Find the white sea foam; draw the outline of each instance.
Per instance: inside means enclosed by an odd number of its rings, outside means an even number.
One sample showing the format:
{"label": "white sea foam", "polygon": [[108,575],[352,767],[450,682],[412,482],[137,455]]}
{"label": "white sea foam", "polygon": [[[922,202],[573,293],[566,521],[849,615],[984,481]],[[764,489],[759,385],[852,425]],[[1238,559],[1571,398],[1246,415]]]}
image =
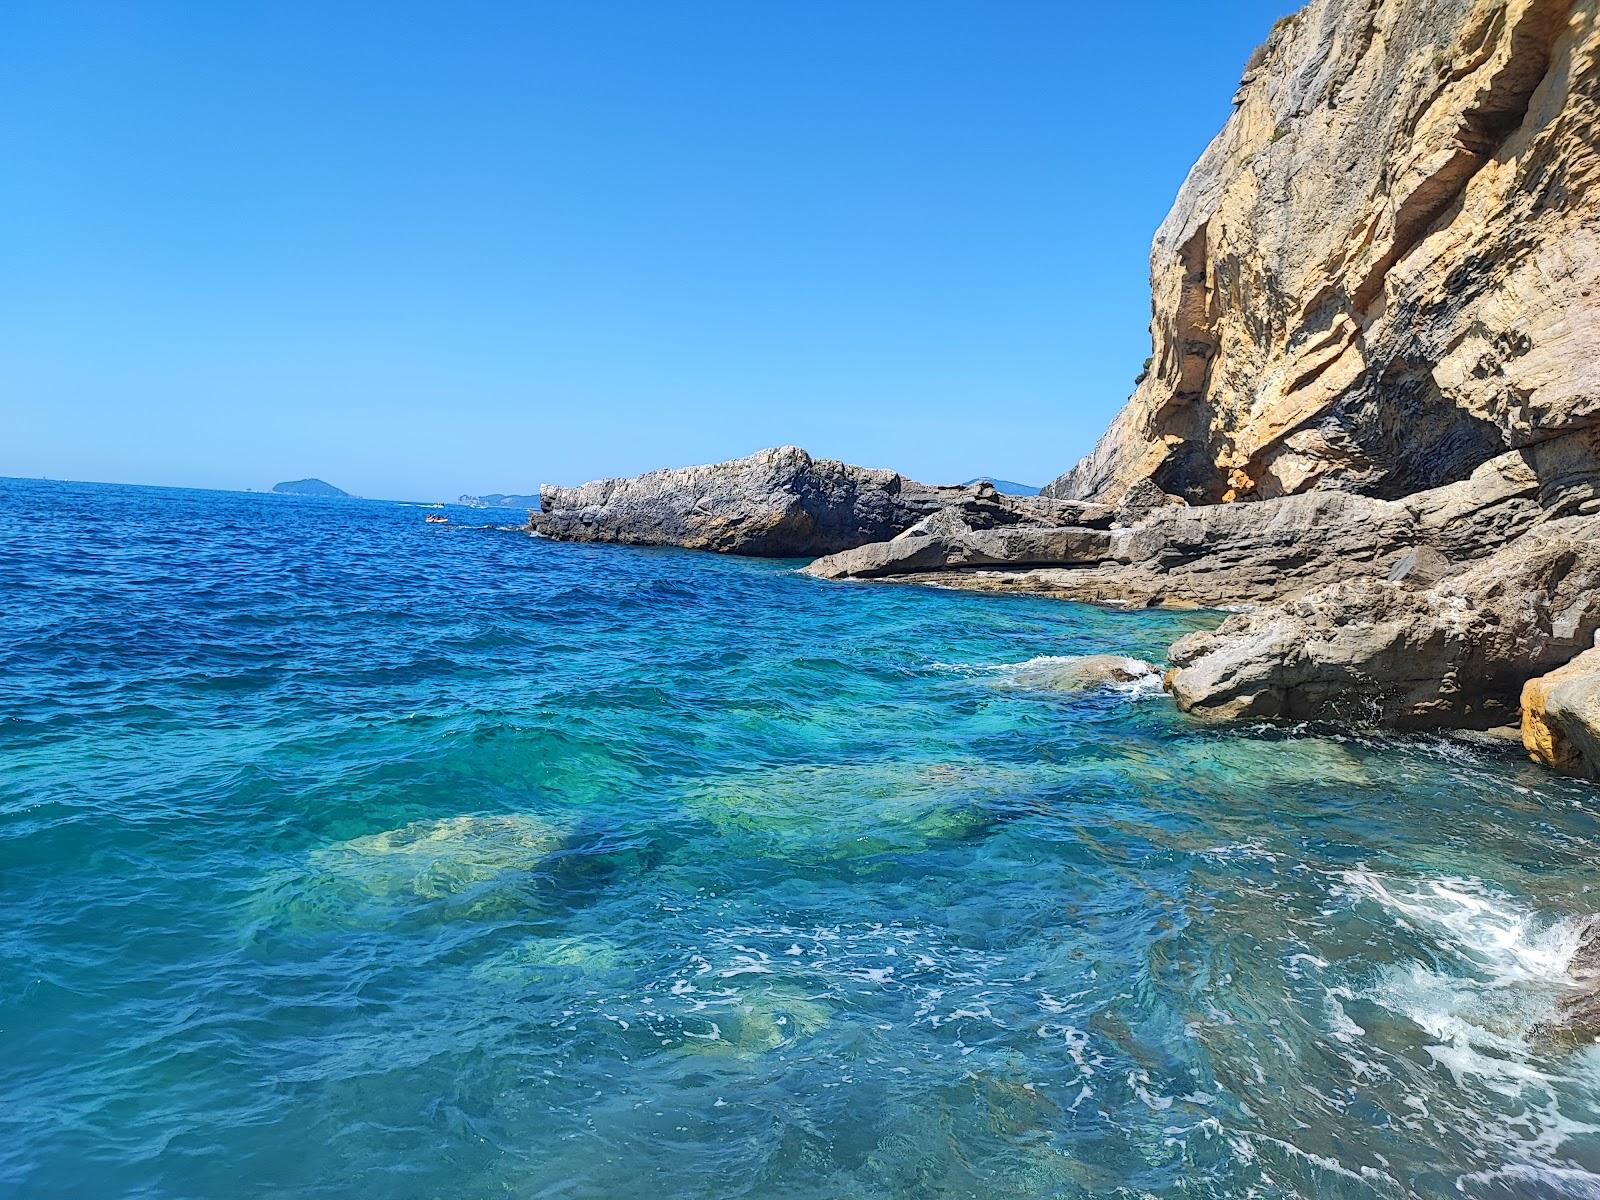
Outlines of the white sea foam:
{"label": "white sea foam", "polygon": [[[1367,987],[1343,999],[1362,998],[1407,1019],[1426,1035],[1424,1049],[1436,1067],[1465,1096],[1477,1096],[1454,1119],[1474,1124],[1480,1146],[1499,1145],[1507,1165],[1489,1174],[1464,1175],[1461,1183],[1536,1179],[1560,1184],[1555,1194],[1592,1194],[1566,1188],[1574,1179],[1562,1164],[1564,1147],[1575,1137],[1594,1137],[1600,1127],[1563,1111],[1562,1095],[1596,1092],[1600,1059],[1586,1052],[1554,1056],[1530,1034],[1553,1014],[1556,1000],[1573,986],[1567,970],[1579,942],[1581,920],[1546,916],[1478,881],[1456,877],[1404,880],[1361,869],[1343,872],[1340,890],[1358,901],[1377,902],[1396,924],[1430,946],[1430,960],[1391,964]],[[1422,1120],[1439,1120],[1438,1106],[1458,1104],[1443,1092],[1429,1098],[1413,1097],[1410,1102]]]}
{"label": "white sea foam", "polygon": [[1514,1164],[1497,1170],[1474,1172],[1461,1176],[1457,1184],[1459,1190],[1467,1194],[1475,1194],[1481,1189],[1484,1194],[1570,1196],[1578,1200],[1600,1200],[1600,1176],[1578,1167],[1549,1164]]}
{"label": "white sea foam", "polygon": [[1420,933],[1471,962],[1494,983],[1509,984],[1528,981],[1565,984],[1567,968],[1579,944],[1580,920],[1553,920],[1532,911],[1475,880],[1452,877],[1406,881],[1389,879],[1362,868],[1342,872],[1343,883],[1350,894],[1375,900],[1404,927]]}

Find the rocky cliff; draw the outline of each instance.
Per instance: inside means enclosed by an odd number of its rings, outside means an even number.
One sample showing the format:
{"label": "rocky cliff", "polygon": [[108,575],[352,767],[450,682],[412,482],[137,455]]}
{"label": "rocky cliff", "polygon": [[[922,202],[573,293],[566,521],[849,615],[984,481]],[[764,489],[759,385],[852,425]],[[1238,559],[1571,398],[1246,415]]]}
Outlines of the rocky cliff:
{"label": "rocky cliff", "polygon": [[1173,647],[1167,685],[1185,711],[1208,717],[1342,718],[1409,726],[1501,724],[1521,714],[1529,752],[1552,765],[1600,777],[1600,685],[1592,655],[1569,667],[1600,631],[1600,0],[1316,0],[1279,24],[1248,65],[1229,121],[1190,174],[1152,249],[1153,354],[1132,398],[1090,455],[1044,492],[1118,514],[1105,524],[984,534],[935,517],[890,541],[820,560],[809,570],[826,578],[902,577],[1103,602],[1244,605],[1250,610]]}
{"label": "rocky cliff", "polygon": [[1229,121],[1192,170],[1152,247],[1153,355],[1133,397],[1091,454],[1046,490],[1052,496],[1116,500],[1133,484],[1147,480],[1196,504],[1265,498],[1328,487],[1391,499],[1463,479],[1487,459],[1600,421],[1600,2],[1587,0],[1317,0],[1279,23],[1246,68]]}

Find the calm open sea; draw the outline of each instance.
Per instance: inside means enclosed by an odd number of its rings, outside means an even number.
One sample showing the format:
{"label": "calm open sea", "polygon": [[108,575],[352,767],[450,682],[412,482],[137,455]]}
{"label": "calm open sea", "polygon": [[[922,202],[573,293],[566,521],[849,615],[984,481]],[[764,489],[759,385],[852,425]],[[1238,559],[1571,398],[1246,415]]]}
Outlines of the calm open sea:
{"label": "calm open sea", "polygon": [[1578,917],[1600,908],[1600,796],[1487,741],[1191,725],[1147,685],[1067,694],[1040,687],[1042,659],[1108,650],[1158,658],[1173,636],[1215,618],[813,581],[786,563],[543,542],[500,528],[517,514],[450,509],[446,527],[401,504],[0,480],[0,1194],[34,1197],[815,1197],[1533,1197],[1600,1196],[1600,1050],[1557,1048],[1533,1030],[1561,993]]}

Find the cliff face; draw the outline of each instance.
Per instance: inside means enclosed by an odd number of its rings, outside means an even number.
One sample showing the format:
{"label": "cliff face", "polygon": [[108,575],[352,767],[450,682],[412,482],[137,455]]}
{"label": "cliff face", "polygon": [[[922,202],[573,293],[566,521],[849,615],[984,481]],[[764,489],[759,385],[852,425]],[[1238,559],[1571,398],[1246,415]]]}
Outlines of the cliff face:
{"label": "cliff face", "polygon": [[1267,498],[1329,487],[1391,499],[1459,480],[1496,455],[1600,422],[1600,0],[1316,0],[1279,23],[1246,68],[1231,118],[1191,172],[1152,249],[1153,357],[1132,398],[1090,455],[1046,490],[1050,496],[1116,501],[1142,480],[1196,503]]}

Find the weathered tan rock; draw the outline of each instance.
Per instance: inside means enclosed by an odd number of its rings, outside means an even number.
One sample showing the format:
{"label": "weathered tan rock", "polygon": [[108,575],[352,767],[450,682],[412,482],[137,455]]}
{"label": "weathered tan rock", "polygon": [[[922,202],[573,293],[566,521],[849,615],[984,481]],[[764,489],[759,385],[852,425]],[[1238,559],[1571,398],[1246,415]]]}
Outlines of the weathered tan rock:
{"label": "weathered tan rock", "polygon": [[1600,0],[1316,0],[1278,25],[1246,69],[1232,116],[1192,171],[1152,247],[1153,358],[1128,405],[1088,458],[1047,489],[1047,494],[1112,502],[1146,480],[1197,503],[1269,497],[1331,486],[1393,498],[1461,479],[1487,459],[1600,420]]}
{"label": "weathered tan rock", "polygon": [[1234,616],[1213,632],[1190,635],[1172,646],[1167,685],[1183,710],[1209,718],[1338,718],[1403,726],[1494,726],[1515,716],[1524,682],[1566,662],[1593,642],[1600,629],[1600,522],[1584,517],[1556,520],[1518,539],[1467,570],[1423,591],[1386,581],[1339,582],[1278,607]]}
{"label": "weathered tan rock", "polygon": [[1545,675],[1527,681],[1521,695],[1523,744],[1535,761],[1566,772],[1600,781],[1600,647],[1579,655],[1565,665]]}

